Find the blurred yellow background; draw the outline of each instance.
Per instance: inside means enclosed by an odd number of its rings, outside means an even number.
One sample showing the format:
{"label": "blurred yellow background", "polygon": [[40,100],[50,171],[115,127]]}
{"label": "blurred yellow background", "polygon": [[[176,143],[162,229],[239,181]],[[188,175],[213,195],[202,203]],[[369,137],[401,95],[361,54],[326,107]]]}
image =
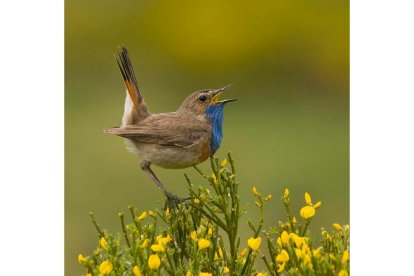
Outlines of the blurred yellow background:
{"label": "blurred yellow background", "polygon": [[[83,271],[77,261],[77,254],[90,254],[97,244],[96,233],[87,213],[93,210],[99,223],[113,232],[120,231],[118,211],[127,211],[127,204],[133,204],[140,210],[157,209],[163,201],[163,195],[139,168],[139,159],[126,151],[121,138],[103,134],[103,128],[120,125],[125,93],[125,89],[113,55],[119,45],[126,44],[131,55],[140,87],[152,113],[174,111],[188,94],[199,89],[218,88],[231,83],[236,85],[226,92],[227,97],[238,98],[237,102],[228,105],[225,110],[224,139],[217,155],[221,160],[230,149],[236,161],[242,201],[252,201],[251,189],[254,184],[262,194],[273,193],[273,199],[269,206],[267,222],[274,224],[283,214],[279,199],[285,187],[290,189],[295,215],[304,203],[303,194],[308,191],[315,201],[322,200],[322,205],[310,228],[314,236],[318,237],[321,226],[331,229],[331,223],[349,223],[349,1],[140,1],[136,0],[116,1],[66,0],[65,5],[65,270],[66,275],[81,275]],[[205,184],[193,169],[179,170],[166,170],[153,167],[156,173],[172,192],[185,197],[187,191],[183,173],[187,171],[196,185]],[[243,239],[249,235],[246,218],[256,219],[254,204],[250,204],[241,226],[246,230],[241,233]],[[206,171],[209,161],[200,167]]]}

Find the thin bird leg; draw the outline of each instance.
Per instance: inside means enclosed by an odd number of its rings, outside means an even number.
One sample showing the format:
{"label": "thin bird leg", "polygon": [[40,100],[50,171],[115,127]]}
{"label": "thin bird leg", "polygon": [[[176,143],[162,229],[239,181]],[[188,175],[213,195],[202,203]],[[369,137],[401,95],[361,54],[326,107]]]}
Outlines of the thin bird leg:
{"label": "thin bird leg", "polygon": [[[142,170],[150,177],[157,186],[160,189],[165,193],[169,203],[169,207],[172,208],[177,208],[177,204],[184,202],[187,200],[191,199],[191,197],[185,198],[181,198],[177,196],[173,195],[167,191],[167,190],[155,174],[150,167],[151,163],[149,161],[143,160],[140,165]],[[168,206],[165,206],[165,210],[166,208]]]}

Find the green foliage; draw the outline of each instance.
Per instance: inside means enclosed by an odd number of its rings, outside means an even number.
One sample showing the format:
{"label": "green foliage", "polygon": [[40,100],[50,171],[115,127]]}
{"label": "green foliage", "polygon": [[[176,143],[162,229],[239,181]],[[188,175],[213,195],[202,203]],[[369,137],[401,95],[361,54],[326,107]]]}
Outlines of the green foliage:
{"label": "green foliage", "polygon": [[[78,260],[89,275],[246,275],[337,275],[344,276],[349,274],[349,226],[332,225],[336,230],[330,233],[322,229],[321,246],[315,247],[313,238],[309,236],[307,229],[322,202],[313,203],[309,194],[305,193],[305,205],[299,213],[304,222],[302,225],[290,212],[290,198],[288,189],[280,199],[286,210],[286,220],[267,230],[263,230],[265,207],[272,197],[271,195],[263,196],[253,187],[252,193],[256,198],[255,204],[259,210],[260,219],[258,225],[248,222],[253,235],[245,242],[241,241],[238,234],[240,217],[246,212],[240,206],[234,161],[229,153],[227,158],[220,163],[216,157],[211,159],[212,172],[210,176],[205,175],[200,169],[195,168],[208,183],[208,187],[194,187],[186,174],[188,186],[192,201],[179,207],[180,208],[143,212],[137,216],[135,207],[129,206],[132,222],[126,224],[124,214],[119,214],[123,233],[112,234],[100,228],[91,213],[92,220],[99,234],[99,245],[92,255],[86,257],[79,255]],[[267,271],[258,271],[257,265],[261,260]],[[266,241],[266,248],[262,244],[262,239]]]}

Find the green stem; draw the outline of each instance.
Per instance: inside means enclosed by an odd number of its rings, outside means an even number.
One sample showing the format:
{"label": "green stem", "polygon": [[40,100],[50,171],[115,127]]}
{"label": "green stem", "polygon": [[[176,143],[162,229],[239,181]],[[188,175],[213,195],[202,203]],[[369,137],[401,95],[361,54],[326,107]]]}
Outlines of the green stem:
{"label": "green stem", "polygon": [[127,244],[130,249],[131,247],[131,245],[129,240],[128,233],[127,233],[124,221],[124,217],[123,213],[119,213],[119,216],[121,220],[122,230]]}
{"label": "green stem", "polygon": [[93,213],[91,212],[89,213],[91,218],[92,222],[94,225],[100,236],[101,237],[105,237],[104,233],[101,230],[96,221]]}

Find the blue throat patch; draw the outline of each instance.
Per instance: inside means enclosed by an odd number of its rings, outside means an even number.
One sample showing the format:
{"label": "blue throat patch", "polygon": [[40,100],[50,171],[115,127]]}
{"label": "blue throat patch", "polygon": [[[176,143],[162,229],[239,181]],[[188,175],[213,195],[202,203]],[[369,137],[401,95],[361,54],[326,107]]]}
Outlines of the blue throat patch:
{"label": "blue throat patch", "polygon": [[207,118],[211,120],[212,126],[211,148],[211,154],[215,153],[219,147],[221,143],[223,135],[222,130],[223,118],[223,114],[224,104],[213,104],[215,105],[211,105],[205,110],[205,114]]}

